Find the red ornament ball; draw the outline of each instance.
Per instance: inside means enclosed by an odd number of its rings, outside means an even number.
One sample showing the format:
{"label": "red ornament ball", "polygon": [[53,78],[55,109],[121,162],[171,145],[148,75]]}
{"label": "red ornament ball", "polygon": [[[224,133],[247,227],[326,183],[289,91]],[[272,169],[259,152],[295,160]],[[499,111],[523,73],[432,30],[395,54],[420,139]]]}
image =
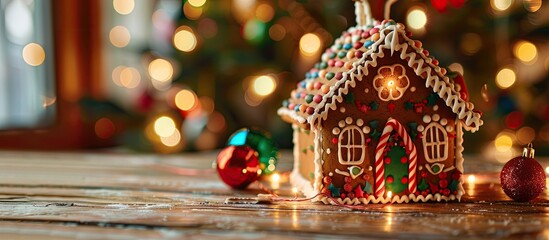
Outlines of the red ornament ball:
{"label": "red ornament ball", "polygon": [[503,190],[512,199],[519,202],[525,202],[535,199],[544,189],[546,183],[544,169],[535,159],[522,156],[514,158],[506,163],[503,168],[500,175],[500,179]]}
{"label": "red ornament ball", "polygon": [[217,171],[221,179],[228,185],[237,189],[245,189],[250,184],[258,179],[261,172],[260,169],[260,164],[257,152],[248,146],[242,145],[244,146],[230,146],[225,148],[218,154],[217,161]]}

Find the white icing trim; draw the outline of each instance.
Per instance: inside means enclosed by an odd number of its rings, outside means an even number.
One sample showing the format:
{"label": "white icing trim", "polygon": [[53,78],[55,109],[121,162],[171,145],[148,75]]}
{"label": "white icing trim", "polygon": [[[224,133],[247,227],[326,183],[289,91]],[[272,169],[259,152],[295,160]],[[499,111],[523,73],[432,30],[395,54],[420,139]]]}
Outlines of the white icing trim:
{"label": "white icing trim", "polygon": [[442,171],[444,172],[448,172],[453,170],[456,168],[453,166],[446,168]]}
{"label": "white icing trim", "polygon": [[294,147],[293,151],[294,159],[294,167],[290,175],[290,183],[303,193],[307,198],[312,197],[316,195],[310,181],[303,177],[299,172],[300,168],[300,164],[299,157],[300,153],[298,141],[299,137],[298,138],[299,132],[299,128],[296,124],[292,124],[293,134],[293,141]]}
{"label": "white icing trim", "polygon": [[428,171],[430,173],[433,175],[437,175],[442,172],[443,172],[444,168],[444,165],[440,163],[434,163],[433,166],[438,165],[440,169],[440,171],[435,173],[432,169],[430,165],[429,164],[425,164],[425,167]]}
{"label": "white icing trim", "polygon": [[[410,81],[407,76],[406,73],[406,69],[400,64],[393,64],[395,65],[381,67],[378,69],[377,74],[374,78],[373,83],[374,88],[378,93],[378,98],[386,102],[392,100],[397,100],[401,98],[404,94],[407,89],[410,85]],[[390,69],[392,75],[390,76],[395,76],[394,74],[396,66],[402,68],[402,74],[398,76],[395,77],[400,80],[404,79],[406,82],[406,86],[402,87],[395,86],[394,89],[387,86],[383,86],[377,87],[377,81],[382,81],[386,78],[381,73],[382,70],[388,68]],[[386,98],[382,97],[382,91],[387,88],[389,90],[389,94]],[[400,94],[396,97],[393,97],[393,90],[397,91]]]}
{"label": "white icing trim", "polygon": [[[463,144],[463,125],[462,121],[457,121],[456,130],[456,140],[455,157],[456,161],[454,166],[458,169],[457,170],[464,174],[463,161],[464,163],[463,152],[464,149]],[[465,193],[465,191],[463,187],[463,177],[460,177],[458,185],[458,196],[461,197],[461,195]]]}
{"label": "white icing trim", "polygon": [[425,202],[433,200],[438,202],[445,201],[451,201],[456,200],[460,201],[462,194],[445,196],[438,193],[435,194],[429,194],[425,197],[421,195],[417,196],[415,194],[411,194],[402,196],[396,195],[391,198],[383,197],[377,197],[377,198],[372,195],[368,196],[368,198],[352,198],[354,199],[346,198],[345,199],[339,198],[334,198],[337,202],[337,203],[331,198],[325,197],[321,197],[319,200],[326,204],[339,205],[354,205],[375,203],[380,203],[384,204],[391,203],[398,203],[421,202]]}
{"label": "white icing trim", "polygon": [[[315,149],[314,154],[315,152],[314,161],[314,173],[315,177],[313,185],[313,191],[314,195],[318,194],[322,189],[323,185],[322,181],[324,177],[322,169],[323,164],[322,155],[322,140],[323,142],[322,133],[322,127],[319,121],[316,125],[312,125],[311,128],[312,131],[315,135],[314,139]],[[318,200],[318,196],[317,198],[312,200],[314,201]]]}
{"label": "white icing trim", "polygon": [[390,19],[390,13],[392,4],[396,2],[398,0],[388,0],[385,5],[384,10],[384,19]]}
{"label": "white icing trim", "polygon": [[[432,163],[446,161],[448,157],[448,152],[449,146],[448,139],[448,135],[446,131],[439,123],[435,122],[431,122],[425,129],[422,133],[423,135],[422,142],[425,160],[429,163]],[[427,142],[427,134],[431,135],[430,136],[430,140],[431,141]],[[442,154],[440,151],[440,145],[444,146]],[[433,151],[436,151],[436,157],[432,157],[435,155]],[[429,147],[431,147],[431,151],[429,151]],[[423,117],[428,116],[427,114]]]}
{"label": "white icing trim", "polygon": [[[463,120],[465,129],[472,132],[476,132],[483,123],[479,113],[473,111],[473,105],[461,98],[459,92],[456,91],[448,77],[443,74],[443,69],[433,64],[431,59],[423,53],[423,49],[415,46],[415,42],[405,35],[404,27],[401,23],[396,25],[376,26],[379,30],[380,37],[371,47],[366,50],[361,59],[352,63],[353,68],[347,72],[342,72],[342,79],[337,82],[331,87],[329,92],[323,96],[322,100],[315,108],[314,114],[310,115],[306,119],[295,111],[284,107],[278,110],[278,115],[286,115],[290,117],[301,124],[308,123],[313,123],[318,119],[325,119],[329,109],[336,110],[336,102],[343,102],[343,95],[347,94],[350,87],[355,87],[356,84],[355,79],[361,81],[363,76],[368,75],[368,66],[377,67],[377,59],[385,56],[383,52],[384,49],[390,49],[392,53],[398,50],[400,58],[408,62],[408,66],[412,68],[417,75],[421,76],[425,75],[425,86],[431,88],[443,99],[447,106],[451,108],[454,113],[458,115],[458,119]],[[361,28],[357,27],[351,27],[348,31],[349,33]],[[404,39],[403,44],[399,43],[399,37]],[[335,41],[340,42],[343,37]]]}
{"label": "white icing trim", "polygon": [[[337,147],[338,155],[338,160],[341,165],[359,165],[363,163],[365,159],[367,148],[365,144],[365,139],[364,135],[359,127],[353,125],[349,125],[342,129],[338,137],[338,143]],[[354,149],[361,149],[361,155],[359,160],[355,160],[350,154],[352,151],[354,154]],[[356,132],[358,132],[360,139],[360,144],[355,144],[354,141]],[[343,159],[342,152],[345,149],[347,152],[347,159]],[[342,146],[343,139],[345,136],[347,139],[347,144]]]}
{"label": "white icing trim", "polygon": [[338,174],[345,176],[349,176],[351,175],[347,172],[341,171],[343,170],[335,169],[335,172]]}

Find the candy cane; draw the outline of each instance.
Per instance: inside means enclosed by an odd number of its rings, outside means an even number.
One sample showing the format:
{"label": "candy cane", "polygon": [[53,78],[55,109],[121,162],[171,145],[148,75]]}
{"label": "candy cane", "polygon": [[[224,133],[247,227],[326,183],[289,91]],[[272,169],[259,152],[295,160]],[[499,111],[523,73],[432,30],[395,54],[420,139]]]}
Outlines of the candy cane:
{"label": "candy cane", "polygon": [[392,131],[395,130],[397,134],[401,136],[405,144],[405,148],[409,154],[408,183],[408,187],[409,193],[415,194],[417,187],[416,177],[417,159],[417,153],[416,148],[411,139],[409,135],[406,131],[402,124],[395,119],[389,118],[385,126],[376,149],[375,160],[375,181],[376,189],[375,193],[376,197],[384,196],[385,191],[384,170],[383,155],[383,151],[385,148]]}

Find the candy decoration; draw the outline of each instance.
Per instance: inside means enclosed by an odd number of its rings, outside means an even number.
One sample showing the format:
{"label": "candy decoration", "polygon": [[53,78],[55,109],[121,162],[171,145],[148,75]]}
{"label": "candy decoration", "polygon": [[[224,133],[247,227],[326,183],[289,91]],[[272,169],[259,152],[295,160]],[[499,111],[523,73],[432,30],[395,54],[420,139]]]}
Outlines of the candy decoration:
{"label": "candy decoration", "polygon": [[384,169],[384,150],[387,144],[393,130],[402,137],[406,150],[409,154],[408,179],[408,189],[410,193],[415,193],[417,188],[416,178],[417,158],[417,153],[416,148],[406,130],[402,125],[402,124],[395,119],[389,118],[384,128],[380,139],[378,144],[376,148],[375,157],[375,183],[376,187],[375,194],[376,197],[382,197],[385,193],[385,187],[384,178],[385,174]]}
{"label": "candy decoration", "polygon": [[275,171],[278,160],[278,150],[273,141],[264,133],[260,131],[256,130],[252,130],[247,128],[244,128],[237,131],[231,136],[229,138],[227,145],[232,146],[248,146],[255,150],[259,155],[260,166],[263,174],[270,174]]}
{"label": "candy decoration", "polygon": [[543,168],[534,158],[534,150],[531,143],[524,149],[522,156],[513,158],[505,164],[501,172],[500,177],[501,184],[504,191],[509,197],[518,202],[526,202],[534,199],[545,189],[545,174]]}
{"label": "candy decoration", "polygon": [[217,161],[217,171],[221,179],[228,185],[237,189],[245,189],[248,185],[257,180],[261,172],[258,156],[258,153],[248,146],[230,146],[225,148],[218,154]]}

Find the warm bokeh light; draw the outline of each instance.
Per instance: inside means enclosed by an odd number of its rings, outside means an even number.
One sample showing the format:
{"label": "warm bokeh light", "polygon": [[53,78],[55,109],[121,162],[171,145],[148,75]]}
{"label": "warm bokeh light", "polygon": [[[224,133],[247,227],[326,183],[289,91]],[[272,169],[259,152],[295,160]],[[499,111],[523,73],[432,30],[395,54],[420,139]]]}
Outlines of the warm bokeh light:
{"label": "warm bokeh light", "polygon": [[468,183],[470,184],[474,184],[476,180],[476,179],[475,175],[469,175],[467,179]]}
{"label": "warm bokeh light", "polygon": [[243,34],[245,39],[252,42],[259,42],[263,39],[263,35],[265,31],[266,28],[265,23],[255,19],[254,19],[247,21],[244,26],[244,29]]}
{"label": "warm bokeh light", "polygon": [[482,39],[480,35],[475,33],[467,33],[462,36],[460,45],[462,50],[465,54],[470,56],[476,54],[482,47]]}
{"label": "warm bokeh light", "polygon": [[286,30],[282,25],[278,24],[274,24],[274,25],[270,27],[269,31],[269,35],[272,40],[277,41],[281,41],[286,35]]}
{"label": "warm bokeh light", "polygon": [[537,49],[535,45],[530,42],[526,41],[520,41],[515,44],[513,48],[513,52],[516,58],[525,63],[532,63],[537,57]]}
{"label": "warm bokeh light", "polygon": [[126,67],[121,70],[119,76],[119,81],[120,86],[128,88],[133,88],[137,87],[140,83],[141,79],[141,76],[138,70],[134,68],[130,67]]}
{"label": "warm bokeh light", "polygon": [[531,127],[521,127],[516,133],[517,140],[518,140],[520,144],[525,145],[532,142],[535,138],[535,130]]}
{"label": "warm bokeh light", "polygon": [[495,146],[497,151],[501,152],[505,152],[510,151],[513,145],[513,137],[510,133],[506,132],[500,132],[502,133],[498,134],[494,142]]}
{"label": "warm bokeh light", "polygon": [[112,28],[109,34],[109,38],[112,45],[120,48],[124,47],[128,45],[131,39],[131,35],[129,31],[126,27],[120,25]]}
{"label": "warm bokeh light", "polygon": [[278,189],[280,187],[280,183],[281,177],[278,173],[273,173],[271,176],[271,187],[274,189]]}
{"label": "warm bokeh light", "polygon": [[206,2],[206,0],[188,0],[188,3],[194,7],[202,7]]}
{"label": "warm bokeh light", "polygon": [[546,167],[545,171],[548,175],[549,173],[549,165],[548,167]]}
{"label": "warm bokeh light", "polygon": [[515,71],[509,68],[503,68],[497,73],[496,78],[496,84],[499,88],[504,89],[506,89],[512,86],[516,81],[516,75]]}
{"label": "warm bokeh light", "polygon": [[173,42],[175,47],[179,50],[185,52],[190,52],[194,50],[197,44],[197,39],[191,28],[187,26],[182,26],[176,30],[176,32],[173,38]]}
{"label": "warm bokeh light", "polygon": [[154,125],[154,130],[155,132],[158,136],[167,138],[173,135],[175,131],[177,131],[174,120],[171,118],[166,116],[162,116],[155,120]]}
{"label": "warm bokeh light", "polygon": [[218,26],[215,20],[214,20],[210,18],[202,18],[198,23],[197,29],[199,34],[202,38],[211,38],[215,36],[217,34],[218,30]]}
{"label": "warm bokeh light", "polygon": [[203,8],[199,7],[195,7],[188,2],[186,2],[183,7],[183,11],[186,17],[191,20],[196,20],[200,18],[202,16],[203,12]]}
{"label": "warm bokeh light", "polygon": [[120,14],[125,15],[129,14],[134,10],[135,4],[134,0],[113,0],[113,6],[117,13],[118,12]]}
{"label": "warm bokeh light", "polygon": [[387,198],[390,198],[388,199],[392,198],[393,194],[392,191],[388,191],[387,194]]}
{"label": "warm bokeh light", "polygon": [[542,0],[523,0],[524,6],[526,10],[533,13],[534,12],[536,12],[541,8],[542,4]]}
{"label": "warm bokeh light", "polygon": [[41,65],[44,61],[46,56],[45,57],[45,52],[41,45],[40,45],[36,43],[29,43],[23,48],[22,55],[24,61],[29,65],[33,66],[37,66]]}
{"label": "warm bokeh light", "polygon": [[213,112],[210,116],[210,118],[209,118],[206,126],[209,131],[216,133],[222,133],[225,129],[227,124],[226,123],[225,117],[222,114],[218,112]]}
{"label": "warm bokeh light", "polygon": [[164,59],[155,59],[149,64],[148,69],[149,74],[152,79],[162,82],[166,82],[171,80],[173,76],[173,68],[170,62]]}
{"label": "warm bokeh light", "polygon": [[55,104],[57,100],[57,98],[55,97],[45,97],[47,96],[43,97],[43,102],[42,106],[45,108],[49,107]]}
{"label": "warm bokeh light", "polygon": [[171,135],[164,137],[165,136],[160,136],[160,139],[161,143],[168,147],[174,147],[178,145],[181,141],[181,136],[180,132],[176,129],[175,128]]}
{"label": "warm bokeh light", "polygon": [[102,118],[98,120],[97,120],[95,124],[95,131],[96,135],[100,138],[105,139],[111,138],[114,134],[116,130],[114,123],[108,118]]}
{"label": "warm bokeh light", "polygon": [[123,65],[118,65],[120,66],[115,67],[112,72],[112,75],[111,75],[113,83],[114,83],[118,86],[122,86],[120,82],[120,77],[122,70],[123,70],[127,67]]}
{"label": "warm bokeh light", "polygon": [[299,43],[301,53],[306,56],[312,56],[318,53],[321,49],[320,49],[322,45],[321,39],[316,34],[312,33],[307,33],[302,36]]}
{"label": "warm bokeh light", "polygon": [[263,22],[267,22],[271,21],[274,16],[275,12],[273,8],[270,4],[264,3],[263,3],[256,7],[256,18],[261,21]]}
{"label": "warm bokeh light", "polygon": [[493,9],[497,11],[504,11],[508,9],[513,3],[515,1],[511,0],[490,0],[490,3]]}
{"label": "warm bokeh light", "polygon": [[260,96],[267,96],[273,93],[276,88],[276,82],[274,78],[272,76],[264,75],[265,76],[260,76],[254,79],[252,86],[254,93],[255,93]]}
{"label": "warm bokeh light", "polygon": [[183,111],[189,111],[196,107],[197,105],[197,98],[195,94],[191,90],[185,89],[181,89],[175,96],[175,104],[177,108]]}
{"label": "warm bokeh light", "polygon": [[416,30],[420,30],[424,28],[427,23],[427,16],[424,10],[420,8],[412,8],[412,10],[408,12],[407,18],[407,23],[409,27]]}

